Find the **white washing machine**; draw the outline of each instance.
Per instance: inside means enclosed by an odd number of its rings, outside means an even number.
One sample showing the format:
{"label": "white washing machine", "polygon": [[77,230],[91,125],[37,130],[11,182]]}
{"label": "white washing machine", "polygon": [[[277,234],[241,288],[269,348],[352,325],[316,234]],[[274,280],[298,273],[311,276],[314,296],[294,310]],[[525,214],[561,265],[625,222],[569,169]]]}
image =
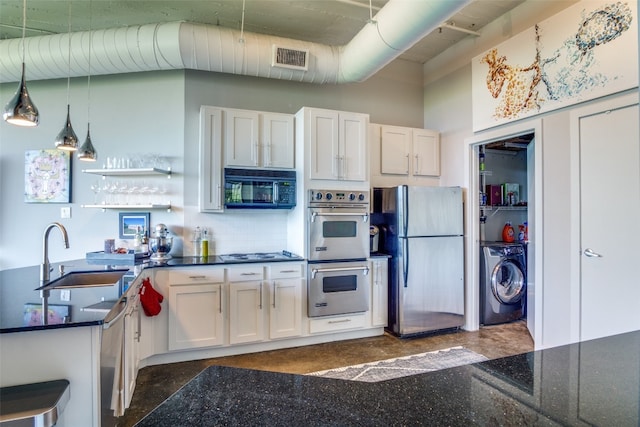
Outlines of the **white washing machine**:
{"label": "white washing machine", "polygon": [[524,245],[519,243],[491,242],[485,242],[481,244],[480,277],[480,325],[490,325],[504,323],[520,319],[526,315],[526,253]]}

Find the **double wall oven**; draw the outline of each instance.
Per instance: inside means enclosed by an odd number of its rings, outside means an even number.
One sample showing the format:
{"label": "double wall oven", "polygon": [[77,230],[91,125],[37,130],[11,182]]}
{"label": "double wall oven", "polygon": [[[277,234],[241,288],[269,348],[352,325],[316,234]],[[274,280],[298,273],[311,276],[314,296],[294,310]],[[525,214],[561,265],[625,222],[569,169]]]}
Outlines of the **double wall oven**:
{"label": "double wall oven", "polygon": [[369,306],[369,269],[367,259],[369,255],[369,191],[319,190],[309,190],[307,259],[308,263],[308,317],[314,317],[362,312],[367,311]]}

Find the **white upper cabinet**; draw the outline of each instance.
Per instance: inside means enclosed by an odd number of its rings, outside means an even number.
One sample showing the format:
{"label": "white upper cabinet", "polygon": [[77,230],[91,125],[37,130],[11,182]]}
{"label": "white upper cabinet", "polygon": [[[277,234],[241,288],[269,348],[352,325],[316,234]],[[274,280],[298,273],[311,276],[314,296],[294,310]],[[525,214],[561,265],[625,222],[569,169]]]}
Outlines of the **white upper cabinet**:
{"label": "white upper cabinet", "polygon": [[294,123],[292,115],[276,113],[263,113],[255,111],[225,109],[225,126],[224,130],[225,140],[225,167],[256,167],[289,169],[294,167]]}
{"label": "white upper cabinet", "polygon": [[202,106],[200,112],[200,157],[199,172],[200,176],[199,183],[199,210],[202,212],[223,212],[222,189],[222,109],[214,107]]}
{"label": "white upper cabinet", "polygon": [[412,136],[411,129],[402,127],[390,126],[383,126],[381,129],[381,148],[380,153],[381,163],[380,167],[381,173],[386,174],[409,175],[411,162]]}
{"label": "white upper cabinet", "polygon": [[370,159],[371,175],[371,182],[373,186],[391,186],[404,184],[417,185],[439,185],[437,180],[440,175],[440,140],[439,133],[433,130],[395,126],[371,124],[370,130],[371,155]]}
{"label": "white upper cabinet", "polygon": [[367,133],[368,125],[368,115],[364,114],[310,108],[305,116],[304,126],[310,127],[305,134],[309,138],[305,142],[309,150],[309,179],[360,181],[368,181]]}
{"label": "white upper cabinet", "polygon": [[440,142],[439,133],[435,131],[424,129],[412,129],[413,143],[413,167],[412,172],[414,176],[440,176]]}
{"label": "white upper cabinet", "polygon": [[263,166],[271,168],[294,168],[294,116],[289,114],[263,113],[261,123],[261,131],[262,143],[261,147],[262,155],[262,162]]}
{"label": "white upper cabinet", "polygon": [[247,166],[254,167],[259,166],[259,113],[255,111],[239,110],[225,110],[225,166],[238,166],[242,167]]}

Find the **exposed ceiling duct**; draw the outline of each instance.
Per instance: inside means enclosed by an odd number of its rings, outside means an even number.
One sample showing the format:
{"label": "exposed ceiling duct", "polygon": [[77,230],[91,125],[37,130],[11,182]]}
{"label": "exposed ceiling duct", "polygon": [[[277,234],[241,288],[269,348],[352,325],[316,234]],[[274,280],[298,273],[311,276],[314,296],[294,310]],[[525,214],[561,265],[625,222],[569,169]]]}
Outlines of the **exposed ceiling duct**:
{"label": "exposed ceiling duct", "polygon": [[[68,74],[68,37],[71,36],[71,77],[84,76],[88,70],[88,43],[92,40],[92,54],[91,71],[93,75],[176,69],[191,69],[322,84],[355,82],[364,81],[438,27],[472,0],[413,1],[409,0],[390,0],[362,30],[345,46],[330,46],[254,33],[241,32],[221,27],[180,22],[136,26],[93,31],[90,38],[88,32],[33,37],[25,39],[27,80],[66,78]],[[21,78],[21,39],[0,40],[0,82],[16,82]],[[309,52],[308,71],[272,66],[272,45]]]}

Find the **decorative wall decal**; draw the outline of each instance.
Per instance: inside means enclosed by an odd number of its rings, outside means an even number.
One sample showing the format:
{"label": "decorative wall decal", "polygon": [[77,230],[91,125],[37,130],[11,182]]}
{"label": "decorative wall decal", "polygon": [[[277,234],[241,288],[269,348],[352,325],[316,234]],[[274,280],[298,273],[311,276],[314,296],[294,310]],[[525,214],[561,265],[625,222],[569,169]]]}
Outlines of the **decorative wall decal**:
{"label": "decorative wall decal", "polygon": [[477,131],[518,119],[553,110],[638,86],[638,44],[637,4],[631,1],[608,2],[584,0],[475,58],[472,63],[473,93],[473,130]]}
{"label": "decorative wall decal", "polygon": [[25,152],[25,186],[24,201],[28,203],[70,203],[71,199],[71,171],[70,152],[56,149],[48,149],[46,150],[29,150]]}

